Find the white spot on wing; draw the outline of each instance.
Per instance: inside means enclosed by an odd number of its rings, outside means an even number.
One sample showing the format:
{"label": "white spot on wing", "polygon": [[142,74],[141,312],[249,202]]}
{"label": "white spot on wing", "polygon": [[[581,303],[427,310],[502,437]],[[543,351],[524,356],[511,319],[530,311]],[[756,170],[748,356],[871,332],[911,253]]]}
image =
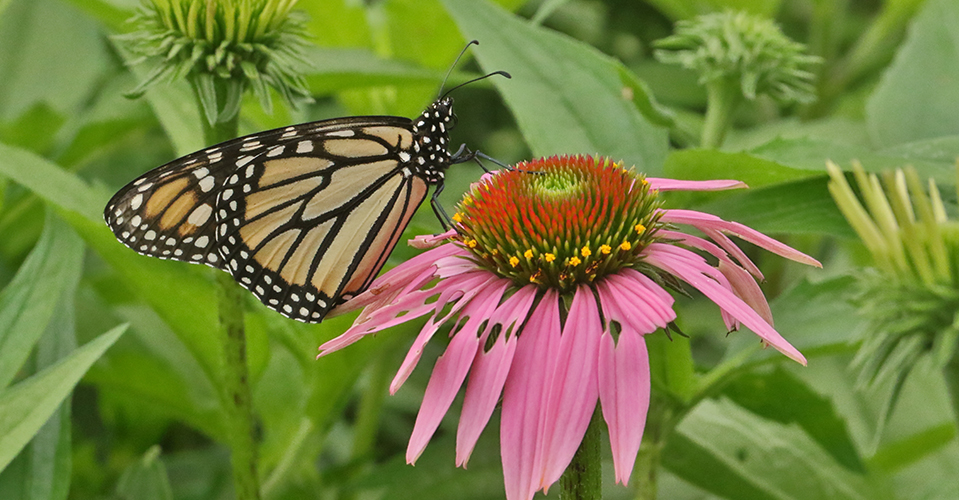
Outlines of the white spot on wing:
{"label": "white spot on wing", "polygon": [[312,141],[300,141],[297,145],[296,153],[307,153],[312,152],[314,147]]}
{"label": "white spot on wing", "polygon": [[215,182],[214,178],[211,176],[206,176],[199,181],[199,186],[203,192],[208,192],[213,189]]}

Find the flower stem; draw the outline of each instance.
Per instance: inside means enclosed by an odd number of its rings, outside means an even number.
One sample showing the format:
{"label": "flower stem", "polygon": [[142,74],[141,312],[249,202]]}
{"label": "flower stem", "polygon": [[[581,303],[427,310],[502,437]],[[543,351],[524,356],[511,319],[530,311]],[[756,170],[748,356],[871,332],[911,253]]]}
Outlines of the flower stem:
{"label": "flower stem", "polygon": [[[216,272],[221,340],[223,344],[224,362],[222,376],[221,398],[223,403],[233,471],[235,496],[239,500],[256,500],[260,498],[254,421],[246,351],[246,342],[244,324],[244,292],[228,273]],[[212,145],[237,137],[238,120],[235,116],[232,120],[211,125],[203,118],[204,141]],[[197,93],[198,106],[202,106]]]}
{"label": "flower stem", "polygon": [[657,482],[662,450],[665,444],[666,437],[670,430],[671,407],[662,399],[656,397],[654,392],[648,412],[642,442],[632,474],[635,491],[635,500],[655,500],[657,496]]}
{"label": "flower stem", "polygon": [[598,500],[602,498],[602,468],[601,459],[602,417],[598,407],[594,412],[587,430],[578,450],[566,470],[560,478],[560,500]]}
{"label": "flower stem", "polygon": [[949,363],[943,369],[944,378],[950,399],[953,411],[953,416],[959,423],[959,353],[953,355]]}
{"label": "flower stem", "polygon": [[731,124],[732,116],[742,99],[742,95],[737,80],[730,78],[718,78],[710,81],[706,84],[707,94],[707,110],[701,137],[700,147],[715,149],[720,147]]}

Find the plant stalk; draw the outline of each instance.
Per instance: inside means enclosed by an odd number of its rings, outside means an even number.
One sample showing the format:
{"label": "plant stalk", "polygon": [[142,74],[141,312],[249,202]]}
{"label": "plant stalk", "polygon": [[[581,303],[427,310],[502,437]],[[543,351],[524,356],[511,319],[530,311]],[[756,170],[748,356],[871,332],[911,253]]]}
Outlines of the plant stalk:
{"label": "plant stalk", "polygon": [[602,469],[601,456],[602,420],[601,412],[598,407],[594,412],[580,446],[566,470],[560,478],[560,500],[600,500],[602,496]]}
{"label": "plant stalk", "polygon": [[700,148],[718,149],[722,144],[731,125],[733,114],[738,107],[743,98],[737,79],[729,78],[718,78],[707,83],[707,109],[701,137]]}
{"label": "plant stalk", "polygon": [[[228,273],[216,272],[220,329],[220,335],[223,346],[224,360],[221,388],[221,396],[228,432],[234,481],[235,497],[239,500],[259,500],[260,494],[252,396],[249,379],[244,322],[244,311],[245,293]],[[230,120],[212,125],[202,118],[205,143],[210,145],[217,144],[236,137],[238,132],[238,116]],[[197,106],[202,108],[197,94]],[[224,95],[225,91],[217,94]]]}

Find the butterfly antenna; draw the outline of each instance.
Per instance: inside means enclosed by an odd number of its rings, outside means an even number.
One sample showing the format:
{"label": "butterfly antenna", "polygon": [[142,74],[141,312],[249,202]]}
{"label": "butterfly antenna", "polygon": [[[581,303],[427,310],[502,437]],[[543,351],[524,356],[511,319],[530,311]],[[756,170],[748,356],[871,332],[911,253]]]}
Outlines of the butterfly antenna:
{"label": "butterfly antenna", "polygon": [[475,45],[479,45],[479,42],[476,40],[472,40],[466,44],[457,57],[454,62],[450,67],[444,78],[437,96],[441,95],[445,97],[445,94],[443,94],[443,90],[452,72],[458,64],[461,59],[470,46]]}
{"label": "butterfly antenna", "polygon": [[502,76],[508,79],[511,79],[511,75],[504,71],[495,71],[473,79],[455,86],[442,94],[441,99],[446,97],[452,92],[457,89],[464,86],[490,77],[496,75]]}

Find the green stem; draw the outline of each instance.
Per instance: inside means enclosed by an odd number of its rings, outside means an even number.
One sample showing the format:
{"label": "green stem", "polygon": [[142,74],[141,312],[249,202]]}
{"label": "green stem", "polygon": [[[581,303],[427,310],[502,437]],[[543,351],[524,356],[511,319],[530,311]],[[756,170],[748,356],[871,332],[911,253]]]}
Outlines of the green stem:
{"label": "green stem", "polygon": [[245,293],[227,273],[216,272],[219,292],[219,313],[224,352],[223,399],[227,422],[236,497],[239,500],[255,500],[260,499],[252,397],[249,381],[244,324],[244,307]]}
{"label": "green stem", "polygon": [[720,147],[731,124],[733,114],[743,98],[737,79],[729,78],[719,78],[706,83],[707,95],[707,110],[701,137],[701,147],[715,149]]}
{"label": "green stem", "polygon": [[954,419],[959,423],[959,353],[953,355],[949,363],[943,369],[944,378],[950,398],[952,406]]}
{"label": "green stem", "polygon": [[598,500],[602,498],[602,467],[601,460],[602,416],[598,407],[594,412],[586,433],[573,459],[560,479],[560,500]]}
{"label": "green stem", "polygon": [[[239,500],[258,500],[260,496],[258,466],[252,398],[249,380],[244,322],[245,293],[229,274],[216,272],[221,343],[223,343],[224,363],[222,375],[221,397],[224,410],[234,479],[235,497]],[[217,144],[236,137],[238,130],[238,116],[230,120],[212,125],[202,118],[205,143]],[[226,94],[225,87],[218,90],[218,97]],[[197,104],[202,109],[198,93]]]}
{"label": "green stem", "polygon": [[665,443],[665,438],[668,433],[668,417],[670,413],[665,402],[654,397],[651,400],[643,436],[643,441],[633,469],[632,478],[635,484],[635,500],[655,500],[657,496],[658,484],[658,471],[661,460],[661,453]]}

